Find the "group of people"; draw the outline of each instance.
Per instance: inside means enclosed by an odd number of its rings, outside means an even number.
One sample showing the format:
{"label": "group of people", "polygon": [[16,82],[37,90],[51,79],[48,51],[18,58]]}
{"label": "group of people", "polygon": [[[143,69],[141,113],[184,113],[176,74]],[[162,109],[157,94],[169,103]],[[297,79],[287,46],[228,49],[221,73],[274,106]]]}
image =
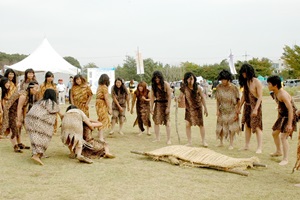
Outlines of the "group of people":
{"label": "group of people", "polygon": [[[72,87],[71,94],[72,101],[75,105],[70,105],[67,109],[66,114],[62,114],[58,102],[58,91],[53,81],[54,75],[50,72],[46,72],[45,76],[45,80],[40,86],[36,80],[34,70],[30,69],[25,70],[24,79],[19,85],[16,80],[17,76],[13,69],[6,69],[5,73],[0,82],[1,92],[0,110],[1,118],[1,138],[9,136],[15,153],[22,153],[24,149],[32,149],[32,159],[43,166],[42,158],[46,157],[45,152],[48,147],[52,137],[57,132],[57,115],[62,119],[62,142],[69,147],[71,158],[77,158],[80,162],[93,163],[90,158],[101,157],[114,158],[114,155],[110,154],[107,143],[93,138],[91,132],[95,128],[101,129],[103,123],[88,118],[88,106],[92,93],[90,89],[85,83],[85,79],[80,75],[75,76],[75,81]],[[21,138],[21,129],[23,125],[26,131],[29,135],[31,143],[31,147],[23,144]]]}
{"label": "group of people", "polygon": [[[171,145],[170,128],[170,109],[172,94],[172,89],[160,71],[153,72],[151,83],[151,91],[147,88],[147,84],[143,81],[139,82],[133,94],[126,88],[122,79],[117,77],[111,89],[112,103],[110,101],[108,88],[110,84],[109,75],[103,74],[99,77],[95,108],[98,118],[97,120],[89,119],[89,105],[93,95],[92,90],[84,78],[80,74],[74,77],[69,96],[72,103],[67,109],[66,113],[62,114],[57,103],[57,91],[53,82],[54,75],[50,72],[46,73],[44,82],[40,85],[36,82],[34,72],[31,68],[25,71],[24,80],[18,87],[16,83],[16,73],[11,69],[7,69],[1,80],[1,102],[0,111],[3,115],[1,135],[9,135],[15,152],[19,152],[31,148],[21,143],[21,128],[23,124],[30,137],[32,152],[32,159],[40,164],[44,164],[41,160],[57,127],[57,115],[62,118],[62,142],[67,145],[70,151],[69,158],[77,158],[80,162],[92,163],[91,158],[100,157],[114,158],[110,152],[104,136],[104,131],[109,129],[109,134],[114,134],[116,124],[119,124],[118,134],[124,135],[123,126],[126,119],[126,110],[133,114],[135,105],[137,117],[133,124],[138,126],[140,131],[138,135],[142,135],[146,128],[147,135],[151,135],[150,129],[151,125],[150,115],[154,123],[155,142],[160,141],[160,125],[166,125],[166,143]],[[234,136],[245,128],[245,146],[241,149],[248,150],[252,133],[256,133],[257,141],[256,153],[262,153],[262,86],[260,82],[255,76],[254,68],[248,64],[243,64],[239,72],[239,83],[243,90],[241,98],[239,90],[232,82],[233,76],[228,70],[222,70],[217,78],[221,83],[216,86],[215,94],[217,111],[216,136],[220,141],[219,146],[224,146],[224,139],[229,138],[229,149],[233,149]],[[297,117],[300,113],[296,108],[291,96],[281,87],[281,79],[277,76],[270,76],[267,80],[269,89],[278,105],[278,117],[272,128],[276,151],[271,156],[284,156],[279,164],[285,166],[288,162],[288,151],[289,147],[287,139],[296,129]],[[184,76],[183,83],[180,89],[180,95],[174,100],[185,106],[186,133],[188,141],[187,145],[192,145],[191,126],[199,126],[202,146],[208,147],[205,137],[205,130],[203,116],[208,116],[208,111],[206,105],[205,96],[193,73],[187,72]],[[297,162],[294,169],[300,169],[300,146],[299,144]],[[91,132],[94,128],[98,130],[98,138],[93,138]],[[241,119],[242,125],[240,129],[240,116],[243,112]]]}

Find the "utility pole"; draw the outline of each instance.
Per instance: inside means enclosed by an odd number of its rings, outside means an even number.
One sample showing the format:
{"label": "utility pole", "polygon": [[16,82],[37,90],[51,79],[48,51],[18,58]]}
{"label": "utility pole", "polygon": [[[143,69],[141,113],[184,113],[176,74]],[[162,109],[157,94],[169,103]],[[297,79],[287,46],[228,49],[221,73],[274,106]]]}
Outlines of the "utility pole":
{"label": "utility pole", "polygon": [[243,55],[245,58],[245,63],[247,60],[247,56],[251,56],[247,54],[247,50],[245,53],[245,55]]}

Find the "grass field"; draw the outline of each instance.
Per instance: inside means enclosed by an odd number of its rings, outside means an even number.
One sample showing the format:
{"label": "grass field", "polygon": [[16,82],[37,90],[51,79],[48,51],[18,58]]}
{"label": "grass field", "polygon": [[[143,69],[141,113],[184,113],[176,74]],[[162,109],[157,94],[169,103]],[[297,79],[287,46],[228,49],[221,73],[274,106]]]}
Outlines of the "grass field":
{"label": "grass field", "polygon": [[[251,149],[247,151],[238,151],[244,144],[244,134],[242,133],[236,137],[234,150],[228,150],[228,140],[223,147],[215,147],[218,142],[215,138],[216,113],[215,100],[208,99],[207,104],[209,115],[205,120],[206,135],[209,148],[223,154],[234,157],[248,157],[257,156],[263,164],[267,164],[268,168],[256,168],[248,170],[251,174],[247,177],[225,172],[208,169],[184,167],[175,166],[164,162],[156,162],[142,156],[130,153],[131,150],[148,151],[166,146],[166,139],[165,127],[161,127],[162,142],[153,144],[154,135],[152,127],[152,136],[143,135],[138,137],[138,127],[131,127],[136,116],[127,113],[127,121],[124,127],[124,137],[116,133],[111,137],[106,137],[112,153],[116,155],[116,159],[96,159],[93,164],[85,164],[68,158],[68,148],[62,144],[59,134],[54,136],[46,153],[50,158],[43,159],[44,166],[37,165],[30,159],[31,151],[26,151],[22,154],[15,154],[8,139],[0,140],[0,199],[60,199],[64,200],[73,199],[225,199],[297,199],[300,193],[300,189],[293,185],[300,182],[300,172],[291,173],[295,162],[298,133],[294,133],[293,140],[289,139],[290,149],[290,163],[285,166],[279,166],[280,158],[270,158],[269,153],[274,152],[275,148],[271,134],[271,128],[277,116],[276,103],[269,97],[263,97],[263,124],[264,128],[263,135],[263,154],[255,155],[256,145],[256,139],[254,135],[251,139]],[[179,134],[183,145],[187,143],[185,132],[184,110],[179,108],[178,119]],[[171,126],[172,143],[177,145],[178,141],[175,126],[175,109],[172,101],[171,118]],[[192,127],[193,146],[200,147],[200,136],[198,127]],[[92,102],[90,108],[91,117],[96,119],[96,114]],[[28,135],[23,133],[23,142],[28,145],[30,144]],[[67,106],[62,106],[63,112]],[[299,103],[295,104],[300,107]],[[92,133],[96,136],[96,132]]]}

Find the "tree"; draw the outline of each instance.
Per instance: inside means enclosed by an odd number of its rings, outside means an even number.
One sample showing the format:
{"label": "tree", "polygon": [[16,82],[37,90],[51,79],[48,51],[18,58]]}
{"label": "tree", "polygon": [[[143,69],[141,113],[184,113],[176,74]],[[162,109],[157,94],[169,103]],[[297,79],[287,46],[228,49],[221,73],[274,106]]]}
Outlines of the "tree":
{"label": "tree", "polygon": [[[255,70],[255,72],[256,76],[260,76],[258,75],[265,77],[265,76],[269,76],[271,75],[273,70],[272,66],[272,62],[267,58],[263,58],[261,59],[257,58],[253,58],[247,62],[250,63],[248,64],[252,65]],[[238,61],[237,62],[235,65],[236,66],[236,70],[238,73],[240,69],[243,64],[246,63],[246,62]]]}
{"label": "tree", "polygon": [[63,57],[64,59],[72,65],[80,69],[81,69],[81,66],[78,60],[70,56],[66,56],[68,57]]}
{"label": "tree", "polygon": [[87,72],[88,68],[98,68],[98,66],[94,63],[89,63],[85,65],[84,65],[82,70],[81,73],[86,79],[87,76]]}
{"label": "tree", "polygon": [[291,78],[295,78],[300,77],[300,46],[296,45],[292,48],[286,45],[285,45],[284,49],[283,47],[284,52],[281,58],[283,59],[285,64],[287,67],[288,68],[293,71],[292,76]]}
{"label": "tree", "polygon": [[8,65],[9,66],[21,61],[25,58],[27,57],[27,55],[19,54],[5,54],[7,53],[0,52],[0,68],[3,69],[4,65]]}

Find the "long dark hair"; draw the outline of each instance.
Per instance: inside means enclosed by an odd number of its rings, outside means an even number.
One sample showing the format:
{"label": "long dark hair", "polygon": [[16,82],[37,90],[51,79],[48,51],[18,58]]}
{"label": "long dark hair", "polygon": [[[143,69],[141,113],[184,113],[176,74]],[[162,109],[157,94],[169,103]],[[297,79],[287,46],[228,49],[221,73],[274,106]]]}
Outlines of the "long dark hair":
{"label": "long dark hair", "polygon": [[[146,95],[147,91],[147,86],[146,82],[142,81],[137,85],[136,95],[137,97],[141,97]],[[143,89],[143,91],[141,92],[139,91],[139,87],[142,87]]]}
{"label": "long dark hair", "polygon": [[67,107],[66,112],[67,112],[72,109],[78,109],[75,105],[71,104],[71,105]]}
{"label": "long dark hair", "polygon": [[[241,87],[243,87],[248,88],[247,83],[247,82],[252,80],[252,78],[256,77],[255,75],[255,71],[253,67],[253,66],[249,65],[251,64],[246,63],[244,64],[243,64],[239,72],[239,83]],[[246,73],[246,78],[243,77],[243,73]]]}
{"label": "long dark hair", "polygon": [[33,81],[34,80],[35,82],[36,79],[34,70],[31,68],[25,70],[24,78],[24,82],[27,82],[28,77],[28,73],[33,73],[34,74],[32,80]]}
{"label": "long dark hair", "polygon": [[46,100],[51,100],[52,104],[52,108],[54,108],[55,103],[57,103],[56,91],[52,89],[48,88],[50,89],[46,89],[45,94],[44,92],[43,99],[41,100],[48,101]]}
{"label": "long dark hair", "polygon": [[155,79],[158,78],[160,79],[160,83],[162,91],[162,92],[166,92],[164,90],[164,79],[163,74],[159,71],[154,71],[153,74],[151,81],[152,83],[152,87],[154,94],[155,98],[156,96],[156,92],[158,91],[158,87],[156,83]]}
{"label": "long dark hair", "polygon": [[[118,79],[117,77],[114,83],[114,88],[113,86],[115,94],[118,94],[119,91],[121,95],[122,94],[126,93],[127,95],[127,89],[125,85],[124,84],[123,80],[122,79],[118,77]],[[117,80],[118,81],[122,82],[121,83],[121,85],[119,89],[116,85]]]}
{"label": "long dark hair", "polygon": [[[47,83],[47,78],[49,77],[53,77],[54,79],[54,74],[52,72],[48,71],[49,72],[46,72],[45,76],[44,85],[48,84]],[[54,85],[53,80],[51,81],[51,85]]]}
{"label": "long dark hair", "polygon": [[232,82],[233,78],[233,76],[230,71],[229,71],[225,69],[224,69],[219,73],[218,78],[219,82],[221,80],[227,80],[231,82]]}
{"label": "long dark hair", "polygon": [[186,72],[184,76],[184,84],[187,88],[188,86],[187,78],[188,79],[191,77],[193,77],[194,81],[192,92],[192,96],[195,97],[196,97],[198,89],[198,85],[196,76],[191,72]]}
{"label": "long dark hair", "polygon": [[1,85],[0,83],[2,91],[2,96],[1,94],[2,100],[4,98],[7,93],[8,93],[9,89],[8,90],[5,86],[5,84],[10,81],[9,80],[7,77],[2,77],[1,80]]}
{"label": "long dark hair", "polygon": [[5,77],[9,78],[8,77],[9,73],[13,73],[14,75],[13,80],[12,78],[12,82],[16,85],[17,82],[16,79],[17,76],[14,70],[10,68],[6,69],[4,76]]}
{"label": "long dark hair", "polygon": [[111,85],[110,84],[109,76],[106,74],[102,74],[99,79],[98,81],[98,85],[102,85],[105,84],[107,86]]}
{"label": "long dark hair", "polygon": [[86,82],[86,80],[82,75],[78,74],[79,75],[74,76],[73,81],[73,86],[78,86],[77,82],[76,84],[76,79],[80,78],[81,79],[81,83],[83,86]]}
{"label": "long dark hair", "polygon": [[29,107],[28,105],[28,110],[30,110],[34,102],[34,94],[33,96],[30,92],[30,89],[34,87],[34,86],[39,84],[38,83],[37,81],[31,81],[31,83],[30,81],[26,90],[29,100],[28,98],[28,103]]}

